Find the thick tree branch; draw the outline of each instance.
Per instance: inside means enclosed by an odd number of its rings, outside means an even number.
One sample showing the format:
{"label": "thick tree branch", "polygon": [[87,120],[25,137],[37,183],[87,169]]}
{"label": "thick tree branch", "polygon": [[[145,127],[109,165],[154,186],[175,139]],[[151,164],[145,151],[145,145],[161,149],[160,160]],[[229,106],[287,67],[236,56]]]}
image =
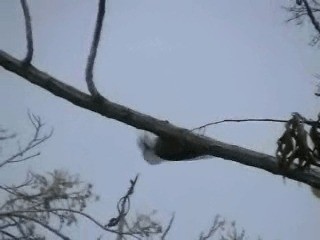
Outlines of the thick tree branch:
{"label": "thick tree branch", "polygon": [[190,144],[204,149],[212,156],[234,161],[246,165],[262,169],[276,175],[282,175],[294,180],[305,183],[316,188],[320,188],[320,173],[313,170],[306,171],[296,170],[289,170],[284,172],[279,169],[276,158],[272,156],[237,146],[221,142],[217,140],[195,134],[189,130],[177,127],[171,124],[167,121],[163,121],[141,113],[129,108],[110,101],[102,97],[100,101],[96,102],[94,97],[82,92],[75,88],[43,72],[32,66],[26,66],[20,61],[6,53],[0,50],[0,66],[20,76],[24,79],[50,92],[55,95],[64,99],[80,107],[100,114],[105,117],[113,119],[139,129],[145,130],[153,133],[159,136],[169,137],[186,141]]}

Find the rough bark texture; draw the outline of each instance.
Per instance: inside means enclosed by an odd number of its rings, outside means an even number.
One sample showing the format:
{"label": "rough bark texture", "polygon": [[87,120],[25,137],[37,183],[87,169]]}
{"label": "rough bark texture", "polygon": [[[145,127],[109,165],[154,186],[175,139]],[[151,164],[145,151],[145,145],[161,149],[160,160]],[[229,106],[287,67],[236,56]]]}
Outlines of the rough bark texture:
{"label": "rough bark texture", "polygon": [[87,109],[100,114],[105,117],[113,119],[139,129],[145,130],[166,138],[178,139],[203,150],[212,156],[236,162],[265,170],[273,174],[282,175],[294,180],[305,183],[309,185],[320,189],[320,173],[313,170],[308,171],[294,170],[289,170],[285,172],[279,170],[275,157],[244,148],[235,145],[227,144],[217,140],[195,134],[189,130],[177,127],[171,124],[167,121],[157,119],[116,103],[114,103],[103,97],[98,99],[92,96],[80,91],[73,87],[39,70],[31,65],[27,65],[6,53],[0,50],[0,64],[3,68],[20,76],[24,79],[50,92],[55,95],[64,99],[82,108]]}

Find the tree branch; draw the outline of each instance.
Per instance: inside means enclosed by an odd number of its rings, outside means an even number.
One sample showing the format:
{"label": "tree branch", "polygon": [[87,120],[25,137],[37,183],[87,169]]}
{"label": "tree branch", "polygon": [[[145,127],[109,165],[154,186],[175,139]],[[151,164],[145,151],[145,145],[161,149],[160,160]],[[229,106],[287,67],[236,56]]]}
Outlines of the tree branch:
{"label": "tree branch", "polygon": [[319,23],[316,19],[313,13],[313,11],[309,5],[308,1],[306,0],[302,0],[303,3],[306,9],[307,14],[310,20],[316,31],[320,34],[320,27]]}
{"label": "tree branch", "polygon": [[0,230],[0,234],[7,235],[5,236],[11,237],[8,239],[20,240],[20,238],[15,236],[15,235],[12,234],[4,230]]}
{"label": "tree branch", "polygon": [[[202,232],[199,237],[199,240],[207,240],[211,238],[213,236],[214,236],[218,229],[219,229],[223,228],[225,224],[225,220],[221,220],[219,215],[218,214],[215,218],[215,219],[212,225],[206,234],[205,234]],[[236,238],[235,240],[237,240]]]}
{"label": "tree branch", "polygon": [[94,83],[93,78],[93,69],[97,52],[97,50],[100,39],[105,11],[105,0],[99,0],[99,5],[94,34],[91,47],[90,53],[88,57],[86,69],[86,80],[88,89],[92,96],[99,97],[100,95]]}
{"label": "tree branch", "polygon": [[[278,119],[264,118],[249,118],[247,119],[226,119],[213,122],[207,123],[198,127],[192,129],[191,131],[193,131],[203,129],[209,126],[215,125],[223,123],[232,122],[268,122],[281,123],[285,123],[289,120]],[[317,123],[317,121],[307,120],[306,119],[302,121],[304,122],[303,123],[313,126],[312,125]]]}
{"label": "tree branch", "polygon": [[[49,230],[53,229],[52,227],[48,225],[43,223],[41,225],[38,220],[39,219],[36,219],[26,215],[24,214],[33,213],[38,213],[45,212],[43,213],[51,212],[49,213],[62,212],[67,212],[74,213],[83,217],[90,221],[103,230],[110,233],[120,234],[121,233],[116,230],[114,230],[105,226],[93,217],[88,214],[84,212],[68,208],[52,208],[48,209],[43,209],[23,210],[15,210],[7,212],[4,212],[0,213],[0,217],[5,217],[9,216],[12,217],[16,217],[29,220],[39,224],[47,229],[47,225],[50,229]],[[137,238],[138,237],[134,235],[137,233],[126,232],[122,232],[121,234],[131,236],[135,238]]]}
{"label": "tree branch", "polygon": [[169,223],[161,236],[161,240],[165,240],[166,237],[172,226],[175,216],[175,214],[173,214],[169,222]]}
{"label": "tree branch", "polygon": [[26,34],[27,46],[27,53],[25,58],[24,61],[25,64],[30,64],[32,60],[33,54],[33,42],[32,31],[31,22],[31,18],[28,6],[26,0],[20,0],[21,5],[23,10],[25,21]]}
{"label": "tree branch", "polygon": [[[19,152],[17,152],[8,158],[0,162],[0,168],[7,164],[11,163],[15,163],[28,160],[29,159],[37,156],[41,154],[40,153],[30,154],[32,155],[24,156],[24,155],[37,146],[44,142],[49,138],[52,136],[53,131],[52,131],[47,135],[39,136],[42,126],[43,128],[43,123],[42,123],[40,118],[34,114],[28,113],[28,116],[30,121],[34,127],[34,130],[35,128],[33,139],[29,140],[25,147],[21,148],[20,146],[18,151]],[[21,63],[24,64],[24,62]]]}
{"label": "tree branch", "polygon": [[75,88],[43,72],[32,66],[26,66],[19,60],[0,50],[0,66],[20,76],[25,80],[46,90],[57,96],[62,98],[80,107],[100,114],[105,117],[113,119],[139,129],[148,131],[160,136],[168,137],[182,140],[206,150],[212,156],[234,161],[246,165],[262,169],[276,175],[281,175],[297,181],[305,183],[313,187],[320,189],[320,173],[314,170],[304,171],[291,169],[285,172],[281,171],[278,166],[276,158],[272,156],[237,146],[229,144],[210,138],[198,135],[191,132],[187,129],[180,128],[171,124],[167,121],[160,120],[150,116],[113,102],[101,97],[101,101],[97,102],[94,97],[82,92]]}
{"label": "tree branch", "polygon": [[130,186],[126,194],[122,197],[120,199],[117,204],[118,216],[115,217],[109,220],[109,222],[107,225],[107,227],[113,227],[124,221],[124,220],[130,209],[130,196],[133,194],[136,183],[138,179],[139,175],[135,175],[137,176],[132,180],[130,180]]}
{"label": "tree branch", "polygon": [[221,123],[232,122],[270,122],[285,123],[288,121],[286,120],[275,119],[265,118],[261,119],[255,118],[251,118],[249,119],[227,119],[213,122],[207,123],[198,127],[192,129],[192,131],[199,130],[205,128],[209,126],[216,125]]}
{"label": "tree branch", "polygon": [[305,17],[309,19],[313,28],[314,28],[316,33],[312,38],[310,45],[315,46],[320,40],[320,25],[318,19],[317,19],[319,15],[320,10],[319,8],[320,4],[315,0],[307,1],[309,0],[299,0],[299,2],[293,3],[288,7],[283,7],[285,10],[292,14],[290,18],[286,20],[289,22],[295,20],[297,25],[301,25],[305,20]]}
{"label": "tree branch", "polygon": [[53,233],[57,236],[64,240],[69,240],[71,239],[60,232],[58,231],[60,230],[55,229],[52,227],[35,218],[21,214],[18,214],[14,212],[11,213],[3,214],[0,215],[11,217],[14,217],[22,219],[25,219],[33,222],[36,223],[49,231]]}

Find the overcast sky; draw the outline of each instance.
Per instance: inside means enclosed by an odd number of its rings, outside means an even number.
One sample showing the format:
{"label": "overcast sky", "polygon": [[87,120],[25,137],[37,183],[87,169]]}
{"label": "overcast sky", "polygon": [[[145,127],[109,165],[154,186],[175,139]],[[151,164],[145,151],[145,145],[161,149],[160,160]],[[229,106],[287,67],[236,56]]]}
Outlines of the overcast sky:
{"label": "overcast sky", "polygon": [[[319,72],[320,49],[308,45],[310,34],[307,29],[284,23],[288,16],[281,6],[289,1],[265,0],[222,1],[212,0],[109,0],[95,70],[95,83],[102,94],[111,100],[155,117],[167,120],[182,127],[192,128],[208,122],[230,118],[260,118],[264,117],[287,119],[295,111],[314,119],[319,111],[320,101],[313,95],[316,81],[312,75]],[[265,240],[280,240],[320,239],[320,200],[313,197],[309,187],[289,180],[284,183],[282,178],[263,171],[221,159],[215,158],[192,162],[173,163],[151,166],[144,161],[136,144],[139,131],[133,128],[80,108],[43,90],[0,68],[0,93],[1,125],[14,130],[24,137],[32,130],[26,114],[28,109],[41,116],[47,125],[47,129],[55,128],[54,136],[41,148],[42,156],[21,167],[9,167],[0,176],[1,182],[14,183],[28,169],[39,171],[48,171],[57,168],[80,174],[83,179],[93,183],[96,191],[101,197],[101,201],[90,208],[90,213],[103,220],[114,216],[116,202],[128,187],[128,180],[141,173],[132,204],[137,212],[148,212],[154,209],[159,210],[159,220],[168,221],[172,212],[176,212],[176,222],[170,234],[170,239],[195,239],[201,231],[208,228],[216,213],[235,221],[248,232],[252,240],[261,235]],[[34,65],[63,81],[85,91],[84,71],[97,12],[97,1],[75,0],[31,0],[30,4],[35,46]],[[284,127],[280,124],[248,123],[244,124],[226,124],[209,128],[206,133],[211,137],[273,155],[276,141]],[[0,48],[21,59],[24,55],[26,47],[23,16],[19,1],[2,0],[0,4]],[[77,239],[91,239],[92,235],[100,233],[95,226],[87,224],[79,229]]]}

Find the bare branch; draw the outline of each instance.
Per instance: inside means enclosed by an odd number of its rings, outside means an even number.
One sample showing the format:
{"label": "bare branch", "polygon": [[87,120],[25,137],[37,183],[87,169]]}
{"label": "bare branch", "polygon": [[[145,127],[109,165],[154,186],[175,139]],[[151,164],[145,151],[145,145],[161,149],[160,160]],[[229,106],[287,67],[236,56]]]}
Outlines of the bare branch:
{"label": "bare branch", "polygon": [[12,234],[4,230],[0,230],[0,233],[9,237],[12,239],[16,240],[20,240],[20,238],[15,236],[15,235]]}
{"label": "bare branch", "polygon": [[63,234],[58,230],[50,226],[35,218],[21,214],[10,212],[12,213],[0,214],[3,216],[14,217],[22,219],[25,219],[33,222],[36,223],[46,229],[53,233],[57,236],[64,240],[71,240],[71,239]]}
{"label": "bare branch", "polygon": [[33,55],[33,40],[32,33],[31,18],[27,2],[27,0],[20,0],[21,5],[23,10],[25,21],[26,36],[27,44],[27,52],[26,56],[24,60],[24,63],[29,65],[31,63]]}
{"label": "bare branch", "polygon": [[16,220],[16,219],[12,217],[13,218],[9,218],[14,222],[15,225],[18,229],[20,233],[23,237],[23,238],[28,239],[28,234],[26,234],[25,229],[24,231],[22,224],[20,223],[24,220],[20,219]]}
{"label": "bare branch", "polygon": [[11,139],[16,137],[16,134],[9,134],[11,135],[0,136],[0,141],[5,140]]}
{"label": "bare branch", "polygon": [[97,104],[95,98],[43,72],[32,66],[25,67],[22,62],[0,50],[0,66],[20,76],[25,80],[46,90],[57,96],[62,98],[80,107],[100,114],[108,118],[114,119],[133,127],[151,132],[157,135],[182,140],[194,146],[198,146],[206,150],[209,155],[237,162],[246,165],[262,169],[276,175],[281,175],[294,180],[305,183],[316,188],[320,188],[320,173],[314,170],[302,171],[291,169],[285,173],[279,169],[276,158],[272,156],[237,146],[225,143],[211,138],[198,135],[191,132],[187,129],[180,128],[171,124],[167,121],[157,119],[148,115],[141,113],[122,105],[110,101],[104,98]]}
{"label": "bare branch", "polygon": [[[215,125],[223,123],[232,122],[270,122],[281,123],[285,123],[289,120],[278,119],[264,118],[250,118],[246,119],[226,119],[218,121],[208,123],[192,129],[191,131],[193,131],[203,129],[209,126]],[[312,126],[314,124],[318,122],[316,121],[308,120],[304,119],[303,122],[304,123]]]}
{"label": "bare branch", "polygon": [[101,96],[100,95],[94,83],[93,78],[93,69],[97,52],[97,50],[100,39],[105,11],[105,0],[99,0],[99,5],[94,34],[91,47],[90,53],[88,57],[86,69],[86,80],[88,89],[92,96],[97,97]]}
{"label": "bare branch", "polygon": [[29,159],[36,157],[40,155],[40,152],[33,154],[29,156],[16,160],[11,160],[10,163],[16,163],[28,160]]}
{"label": "bare branch", "polygon": [[319,23],[316,19],[310,6],[307,0],[302,0],[303,3],[306,9],[306,11],[310,20],[316,31],[320,34],[320,27]]}
{"label": "bare branch", "polygon": [[219,215],[218,214],[215,218],[215,219],[212,225],[208,231],[207,234],[205,234],[202,232],[199,237],[199,240],[207,240],[213,236],[217,231],[218,229],[222,228],[225,224],[225,220],[221,220]]}
{"label": "bare branch", "polygon": [[168,225],[163,233],[161,237],[161,240],[165,240],[166,237],[172,226],[175,216],[175,214],[173,214],[170,220]]}
{"label": "bare branch", "polygon": [[130,209],[130,197],[133,193],[134,192],[134,188],[138,179],[139,175],[135,175],[137,176],[132,180],[130,180],[130,186],[126,194],[122,197],[120,199],[117,204],[118,216],[115,217],[109,220],[109,222],[107,225],[107,227],[112,227],[118,225],[120,221],[124,220]]}
{"label": "bare branch", "polygon": [[221,123],[232,122],[270,122],[285,123],[288,121],[286,120],[273,119],[267,118],[260,119],[258,118],[250,118],[248,119],[227,119],[213,122],[202,125],[198,127],[192,129],[191,131],[199,130],[207,127],[212,125],[216,125]]}
{"label": "bare branch", "polygon": [[19,210],[7,212],[1,212],[0,214],[0,218],[9,216],[16,217],[26,216],[27,219],[32,221],[34,221],[34,218],[30,219],[28,219],[26,215],[24,214],[29,213],[39,213],[44,212],[44,213],[48,212],[52,213],[59,212],[67,212],[74,213],[83,217],[84,217],[96,225],[103,230],[112,233],[126,235],[136,238],[138,238],[134,235],[137,233],[127,232],[121,232],[121,233],[116,230],[113,230],[105,226],[93,217],[86,213],[76,210],[68,208],[50,208],[52,209],[47,209]]}
{"label": "bare branch", "polygon": [[288,12],[292,14],[292,16],[286,21],[289,22],[295,20],[297,25],[301,25],[305,22],[305,18],[308,18],[316,32],[316,33],[312,38],[310,45],[314,46],[315,45],[320,41],[320,25],[317,19],[317,17],[320,11],[319,5],[320,7],[320,5],[317,1],[313,0],[310,1],[306,0],[301,0],[298,2],[294,3],[290,6],[288,7],[284,7],[284,9]]}
{"label": "bare branch", "polygon": [[39,136],[40,134],[41,128],[43,127],[43,123],[41,121],[40,117],[37,116],[28,112],[28,117],[34,128],[34,133],[33,137],[23,148],[19,147],[19,150],[14,154],[0,163],[0,168],[7,164],[11,163],[15,163],[25,161],[32,158],[40,155],[40,153],[35,153],[24,157],[24,155],[34,148],[42,143],[52,136],[53,132],[53,130],[47,135]]}

